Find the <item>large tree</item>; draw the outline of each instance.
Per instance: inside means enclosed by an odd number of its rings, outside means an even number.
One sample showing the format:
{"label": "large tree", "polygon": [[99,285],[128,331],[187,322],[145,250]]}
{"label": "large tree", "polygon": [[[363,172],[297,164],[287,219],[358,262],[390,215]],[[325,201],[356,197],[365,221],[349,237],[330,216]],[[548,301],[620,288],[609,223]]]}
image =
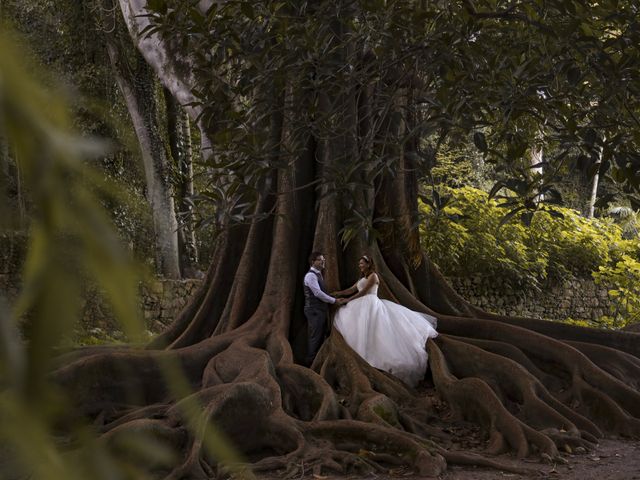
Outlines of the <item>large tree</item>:
{"label": "large tree", "polygon": [[[609,167],[627,185],[637,184],[638,57],[631,49],[639,40],[636,6],[625,2],[427,2],[423,1],[373,2],[183,2],[120,0],[121,11],[140,50],[165,85],[188,110],[199,130],[213,185],[206,197],[216,204],[220,233],[205,283],[176,321],[146,349],[86,350],[70,354],[55,378],[72,392],[78,413],[96,419],[111,442],[130,432],[146,432],[181,453],[159,470],[170,478],[209,478],[219,465],[219,455],[207,447],[212,429],[218,428],[256,469],[369,469],[397,463],[411,465],[422,474],[437,475],[450,462],[498,463],[486,457],[445,449],[447,434],[433,425],[434,405],[392,376],[368,366],[333,330],[310,369],[295,361],[305,356],[301,282],[311,250],[323,250],[328,260],[326,283],[334,289],[354,281],[356,259],[365,251],[373,255],[382,278],[385,295],[413,309],[438,316],[440,336],[427,344],[431,377],[438,395],[455,415],[479,423],[487,431],[487,452],[515,451],[520,458],[534,453],[555,458],[560,449],[591,448],[603,434],[639,435],[640,431],[640,348],[636,334],[587,329],[546,321],[493,315],[472,306],[457,294],[419,249],[417,205],[419,168],[433,150],[423,148],[427,138],[439,142],[473,132],[476,145],[505,170],[508,178],[498,185],[516,191],[511,212],[526,220],[544,205],[533,201],[541,192],[546,202],[556,197],[551,181],[563,163],[597,147],[594,132],[617,125],[616,135],[607,136],[601,172]],[[547,141],[557,143],[559,154],[547,160],[543,177],[528,175],[526,152],[542,119],[550,126]],[[169,364],[177,366],[189,383],[176,390],[162,374]]]}

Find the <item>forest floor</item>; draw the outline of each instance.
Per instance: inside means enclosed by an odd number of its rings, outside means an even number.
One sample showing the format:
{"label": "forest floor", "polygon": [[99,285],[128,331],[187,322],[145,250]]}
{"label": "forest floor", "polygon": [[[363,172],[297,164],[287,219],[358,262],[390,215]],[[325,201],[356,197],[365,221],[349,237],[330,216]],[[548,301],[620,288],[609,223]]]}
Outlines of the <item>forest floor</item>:
{"label": "forest floor", "polygon": [[[640,480],[640,439],[610,438],[601,438],[593,450],[583,453],[561,452],[561,461],[549,463],[534,454],[529,458],[518,460],[512,453],[489,457],[504,464],[537,472],[529,475],[524,475],[481,467],[449,465],[444,473],[438,477],[424,477],[417,475],[411,468],[394,468],[385,473],[377,473],[366,476],[358,475],[340,475],[324,472],[320,475],[315,475],[310,472],[295,479],[306,480],[414,480],[431,478],[439,480],[512,480],[537,479],[580,480]],[[478,426],[469,422],[453,420],[447,404],[440,401],[433,386],[421,384],[417,389],[419,394],[426,396],[433,406],[434,416],[429,424],[437,428],[446,436],[447,440],[432,439],[448,450],[482,454],[487,442],[486,436]],[[260,480],[280,480],[281,476],[280,475],[258,476]]]}
{"label": "forest floor", "polygon": [[[517,480],[532,478],[571,480],[625,480],[640,479],[640,439],[602,438],[592,451],[580,453],[572,452],[561,452],[562,461],[547,463],[534,455],[530,458],[518,460],[511,453],[493,457],[503,463],[537,471],[539,475],[523,475],[491,469],[452,465],[448,467],[446,472],[438,478],[442,480],[488,480],[492,479]],[[433,403],[439,417],[433,420],[437,424],[445,420],[447,426],[440,425],[440,428],[451,436],[451,442],[447,449],[467,451],[481,454],[487,441],[478,426],[462,421],[450,423],[448,405],[439,402],[435,389],[427,388],[422,391]],[[377,477],[382,480],[386,477]]]}
{"label": "forest floor", "polygon": [[[320,475],[308,474],[298,478],[302,480],[425,480],[519,480],[532,479],[585,480],[640,480],[640,440],[602,439],[594,451],[577,455],[565,453],[561,457],[567,462],[550,464],[542,462],[534,457],[517,461],[513,456],[503,455],[492,458],[507,464],[536,471],[538,474],[523,475],[492,469],[467,466],[448,466],[446,472],[437,477],[427,477],[419,476],[409,468],[391,470],[386,473],[377,473],[366,476],[358,475],[339,475],[328,473]],[[258,476],[260,480],[279,480],[283,477],[276,475]]]}
{"label": "forest floor", "polygon": [[[501,458],[504,462],[529,468],[540,472],[538,476],[523,475],[481,468],[449,466],[447,470],[439,479],[444,480],[488,480],[492,479],[517,480],[532,478],[538,478],[568,480],[627,480],[640,479],[640,441],[634,440],[608,439],[602,439],[593,451],[583,454],[562,454],[562,458],[568,463],[545,464],[534,458],[518,461],[511,457],[505,456]],[[378,476],[379,480],[393,477],[390,475],[386,477]]]}

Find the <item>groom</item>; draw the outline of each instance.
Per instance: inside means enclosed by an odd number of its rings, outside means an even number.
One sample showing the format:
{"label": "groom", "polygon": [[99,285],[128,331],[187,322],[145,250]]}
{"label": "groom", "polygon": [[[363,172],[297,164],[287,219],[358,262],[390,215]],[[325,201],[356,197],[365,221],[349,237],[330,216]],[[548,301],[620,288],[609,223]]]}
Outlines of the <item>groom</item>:
{"label": "groom", "polygon": [[304,310],[305,316],[308,322],[308,343],[306,363],[310,367],[324,339],[325,334],[327,330],[327,323],[328,305],[333,304],[342,305],[345,299],[337,299],[327,294],[322,273],[325,266],[325,257],[321,252],[315,251],[310,255],[309,261],[311,266],[304,278],[304,289],[305,301]]}

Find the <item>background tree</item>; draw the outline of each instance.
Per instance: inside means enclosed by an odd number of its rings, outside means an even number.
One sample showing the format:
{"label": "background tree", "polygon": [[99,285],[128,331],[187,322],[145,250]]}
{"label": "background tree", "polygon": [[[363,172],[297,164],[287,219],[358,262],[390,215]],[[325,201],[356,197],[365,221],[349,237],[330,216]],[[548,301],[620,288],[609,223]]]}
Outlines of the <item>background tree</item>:
{"label": "background tree", "polygon": [[[174,214],[169,209],[156,208],[156,224],[170,225],[178,213],[184,221],[175,228],[167,228],[160,234],[164,240],[148,243],[154,221],[144,205],[145,197],[152,199],[151,192],[156,192],[156,204],[163,198],[170,203],[174,183],[189,182],[192,178],[179,173],[180,163],[187,159],[190,143],[181,139],[190,137],[191,131],[184,122],[172,122],[172,117],[183,118],[184,112],[174,111],[164,105],[164,95],[155,76],[139,56],[126,32],[121,16],[117,8],[105,9],[105,2],[18,2],[10,0],[4,3],[7,15],[34,48],[38,64],[47,66],[53,76],[61,76],[73,101],[72,109],[76,126],[86,137],[97,136],[109,138],[113,141],[109,151],[103,152],[98,160],[106,177],[124,181],[127,200],[119,202],[104,199],[124,240],[130,245],[139,259],[156,264],[158,273],[162,273],[163,263],[175,266],[179,255],[185,263],[190,257],[196,259],[197,244],[190,247],[191,253],[185,254],[172,250],[176,245],[176,230],[188,226],[193,217],[186,214],[185,195],[193,195],[193,190],[186,189]],[[150,165],[149,175],[156,183],[147,188],[144,167],[141,157],[142,149],[132,124],[132,117],[116,78],[119,70],[111,65],[107,44],[119,55],[121,71],[129,75],[135,74],[134,67],[147,70],[147,78],[138,77],[128,85],[137,87],[138,101],[147,105],[155,136],[153,144],[163,147],[154,150],[157,166]],[[183,132],[176,136],[171,128],[174,123]],[[196,241],[195,232],[185,233],[192,243]],[[21,192],[22,204],[29,193]],[[176,187],[175,197],[185,189]],[[16,183],[11,179],[11,188],[15,191]],[[140,111],[134,110],[133,115],[139,115]]]}
{"label": "background tree", "polygon": [[[332,289],[355,278],[355,261],[365,248],[376,259],[388,296],[416,310],[436,314],[442,335],[428,346],[433,384],[451,411],[485,426],[490,453],[510,449],[522,457],[535,452],[555,458],[559,449],[589,448],[604,432],[637,436],[640,425],[637,336],[527,319],[500,317],[475,309],[456,294],[419,248],[416,171],[422,159],[419,140],[433,133],[446,137],[453,131],[475,132],[474,142],[492,161],[501,163],[508,178],[497,185],[517,192],[510,214],[530,218],[538,207],[534,196],[555,197],[551,181],[569,156],[599,127],[614,128],[602,160],[631,192],[637,182],[636,91],[638,60],[629,46],[638,43],[637,12],[631,3],[546,2],[543,6],[500,1],[494,9],[470,2],[200,2],[193,6],[163,1],[121,0],[120,5],[137,46],[165,85],[188,110],[197,123],[212,176],[209,197],[217,206],[220,237],[203,287],[175,323],[146,350],[83,351],[70,354],[55,376],[72,393],[79,413],[101,424],[107,440],[115,443],[130,431],[146,431],[181,453],[173,465],[156,468],[171,478],[208,478],[219,465],[205,441],[215,423],[251,461],[255,470],[299,467],[365,470],[392,463],[412,464],[421,474],[438,475],[448,461],[496,465],[492,460],[446,449],[428,439],[448,436],[429,425],[434,406],[393,377],[368,366],[351,351],[335,331],[309,370],[297,364],[304,335],[300,283],[311,248],[324,251],[329,260],[327,282]],[[528,177],[526,152],[533,139],[527,125],[547,118],[560,148],[540,179]],[[193,392],[179,395],[158,377],[167,360],[176,361]],[[591,99],[599,95],[607,98],[593,117]],[[489,138],[477,129],[491,127]]]}
{"label": "background tree", "polygon": [[124,98],[136,133],[146,179],[146,194],[152,213],[156,247],[156,263],[159,273],[168,278],[181,278],[178,242],[178,230],[172,184],[170,179],[171,153],[165,144],[161,128],[161,118],[158,110],[159,98],[162,94],[151,68],[134,49],[129,37],[125,32],[114,2],[105,0],[95,6],[115,79]]}
{"label": "background tree", "polygon": [[167,120],[168,139],[172,158],[176,166],[176,178],[174,186],[178,227],[178,246],[180,265],[182,275],[193,274],[198,260],[198,248],[196,240],[193,204],[193,197],[195,196],[194,183],[193,152],[190,122],[189,117],[170,92],[165,89],[164,94]]}
{"label": "background tree", "polygon": [[[43,66],[49,74],[46,81],[53,89],[58,78],[62,82],[69,100],[75,128],[86,138],[101,137],[111,139],[111,148],[91,161],[99,165],[102,175],[107,179],[119,181],[126,178],[119,201],[105,195],[102,199],[116,225],[123,241],[129,245],[138,259],[154,258],[154,246],[148,242],[153,226],[144,197],[144,174],[135,150],[136,138],[128,133],[132,130],[126,107],[113,76],[107,51],[100,35],[96,35],[96,21],[94,9],[87,2],[23,2],[9,1],[4,3],[7,16],[21,36],[18,40],[26,51],[33,47],[34,57],[30,66],[33,71],[41,71]],[[27,220],[30,216],[29,199],[31,192],[23,191]],[[23,224],[25,231],[29,225],[26,220]]]}

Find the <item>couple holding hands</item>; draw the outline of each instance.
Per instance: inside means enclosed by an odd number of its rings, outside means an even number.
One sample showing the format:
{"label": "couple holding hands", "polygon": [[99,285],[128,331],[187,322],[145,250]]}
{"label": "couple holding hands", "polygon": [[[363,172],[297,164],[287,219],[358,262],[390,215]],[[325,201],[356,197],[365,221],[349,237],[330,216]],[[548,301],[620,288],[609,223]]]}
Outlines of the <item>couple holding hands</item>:
{"label": "couple holding hands", "polygon": [[333,325],[341,334],[349,346],[373,367],[389,372],[413,387],[424,377],[427,364],[427,353],[425,348],[426,340],[437,336],[435,317],[414,311],[396,303],[378,298],[379,280],[372,257],[364,255],[359,259],[358,266],[362,276],[352,287],[327,295],[322,274],[325,263],[325,256],[320,252],[313,252],[309,259],[311,266],[304,278],[304,288],[305,300],[304,312],[308,322],[308,345],[307,364],[311,365],[324,339],[326,330],[326,320],[329,304],[344,306],[335,313]]}

